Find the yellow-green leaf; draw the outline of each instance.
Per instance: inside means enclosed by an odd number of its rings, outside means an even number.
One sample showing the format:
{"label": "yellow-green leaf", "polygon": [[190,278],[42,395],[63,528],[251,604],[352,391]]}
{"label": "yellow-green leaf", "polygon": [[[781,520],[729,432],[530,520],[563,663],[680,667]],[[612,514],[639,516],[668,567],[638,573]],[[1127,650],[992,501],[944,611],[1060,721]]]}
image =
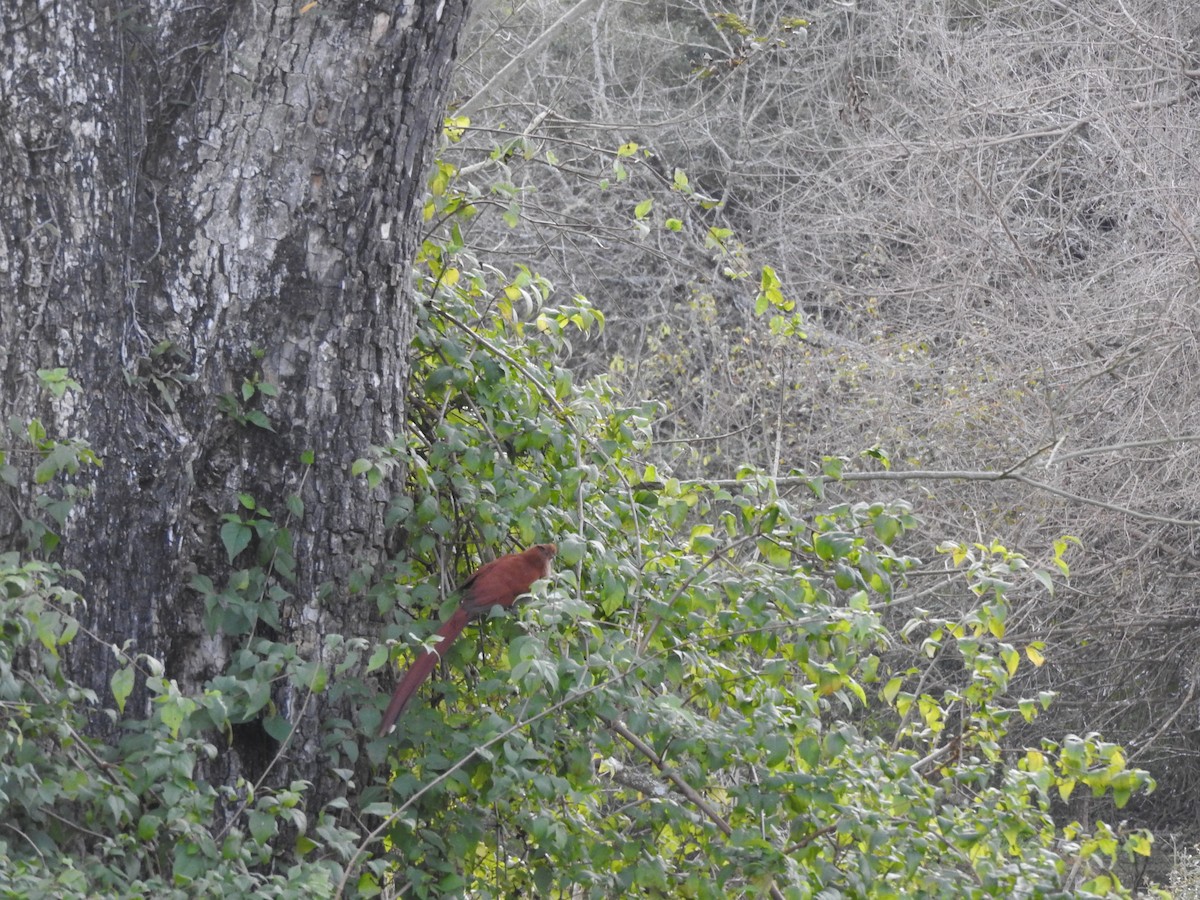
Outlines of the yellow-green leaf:
{"label": "yellow-green leaf", "polygon": [[894,700],[900,689],[903,683],[903,676],[894,676],[883,689],[882,694],[885,701],[890,703]]}

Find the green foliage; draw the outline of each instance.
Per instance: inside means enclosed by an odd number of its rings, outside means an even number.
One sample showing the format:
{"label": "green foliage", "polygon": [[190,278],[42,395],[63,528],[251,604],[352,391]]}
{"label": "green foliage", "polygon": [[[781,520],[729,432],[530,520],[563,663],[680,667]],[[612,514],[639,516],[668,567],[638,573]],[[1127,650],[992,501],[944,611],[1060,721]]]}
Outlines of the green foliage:
{"label": "green foliage", "polygon": [[[51,554],[58,546],[69,514],[77,502],[90,494],[90,487],[84,478],[78,477],[82,469],[103,465],[86,440],[75,438],[58,439],[49,435],[40,419],[12,416],[7,423],[7,433],[0,444],[0,483],[10,489],[33,494],[40,516],[21,516],[21,528],[26,550],[43,556]],[[69,401],[69,395],[82,389],[64,368],[37,371],[42,387],[59,403]]]}
{"label": "green foliage", "polygon": [[[244,784],[221,786],[202,779],[199,766],[216,758],[233,725],[260,719],[276,740],[285,741],[292,727],[274,711],[270,690],[283,677],[306,691],[324,691],[330,674],[301,656],[296,647],[255,636],[256,625],[278,626],[278,604],[286,595],[282,585],[295,579],[290,532],[248,495],[239,495],[240,513],[228,515],[223,536],[231,560],[253,549],[256,564],[234,572],[221,592],[203,575],[193,584],[205,598],[205,619],[212,631],[246,638],[227,669],[196,696],[184,695],[156,659],[111,646],[120,664],[109,681],[112,702],[68,677],[62,662],[63,649],[78,639],[95,640],[75,616],[82,597],[66,585],[80,580],[79,572],[10,551],[0,552],[0,728],[0,895],[14,897],[155,896],[329,896],[359,836],[339,826],[340,807],[309,811],[303,807],[308,784],[298,780],[280,792]],[[9,422],[17,447],[0,455],[5,484],[33,492],[35,503],[61,525],[75,500],[88,493],[81,472],[99,461],[83,440],[50,438],[39,420]],[[32,550],[51,551],[59,542],[44,522],[24,520]],[[327,636],[324,658],[341,657],[353,666],[364,644]],[[107,744],[88,735],[88,719],[95,715],[120,723],[116,741]],[[149,717],[123,716],[136,681],[144,684],[151,700]],[[79,386],[58,370],[42,376],[57,399]],[[298,498],[289,498],[287,522],[303,514]],[[263,867],[283,854],[289,863],[276,874]],[[278,840],[284,832],[295,836],[284,850]]]}
{"label": "green foliage", "polygon": [[[291,522],[302,519],[304,507],[298,493],[286,497],[287,514],[281,524],[276,523],[271,512],[245,492],[237,494],[239,512],[224,514],[220,536],[229,564],[242,561],[247,567],[233,570],[227,578],[223,589],[218,590],[210,576],[202,574],[195,575],[189,585],[204,598],[205,624],[210,634],[233,636],[253,635],[259,622],[276,631],[280,628],[279,605],[291,596],[290,588],[296,579]],[[251,560],[242,554],[252,549]]]}
{"label": "green foliage", "polygon": [[[556,359],[595,318],[582,299],[550,307],[550,287],[531,275],[521,291],[527,317],[517,315],[509,287],[463,265],[467,257],[430,242],[422,257],[430,299],[419,313],[410,433],[358,460],[353,470],[377,485],[401,471],[408,481],[387,513],[405,551],[368,594],[393,621],[385,639],[408,636],[414,606],[440,607],[430,583],[447,547],[464,548],[472,559],[515,535],[522,544],[556,539],[561,570],[517,616],[490,620],[450,650],[430,703],[413,704],[395,734],[368,747],[392,775],[363,795],[381,822],[357,888],[370,895],[391,881],[414,895],[552,893],[585,884],[593,897],[633,892],[698,898],[755,894],[913,896],[1127,895],[1110,869],[1122,855],[1149,853],[1150,836],[1055,822],[1052,806],[1082,784],[1122,806],[1133,792],[1153,787],[1146,773],[1126,768],[1121,750],[1093,735],[1022,749],[1007,744],[1011,717],[1035,718],[1051,699],[1009,696],[1022,652],[1004,641],[1010,590],[1050,579],[1007,548],[945,546],[963,586],[964,613],[953,619],[916,612],[896,631],[883,620],[918,561],[902,551],[918,522],[905,502],[840,505],[824,498],[824,478],[811,478],[803,495],[787,494],[752,469],[723,485],[684,484],[637,461],[647,445],[651,408],[618,406],[604,378],[573,386]],[[935,691],[919,669],[891,670],[892,650],[902,642],[917,642],[942,677]],[[372,653],[371,669],[411,654],[395,643]],[[1029,645],[1025,664],[1039,665],[1043,647]],[[378,723],[378,707],[363,716],[368,732]]]}
{"label": "green foliage", "polygon": [[707,64],[695,70],[695,74],[701,78],[715,77],[746,64],[753,54],[767,49],[778,50],[789,47],[795,35],[806,36],[810,23],[807,19],[796,17],[782,17],[760,34],[745,18],[733,12],[718,12],[710,15],[714,26],[734,40],[730,45],[737,48],[726,57],[716,60],[706,55]]}
{"label": "green foliage", "polygon": [[[751,468],[722,483],[685,483],[645,462],[654,406],[621,404],[604,376],[577,384],[561,361],[605,321],[581,296],[560,302],[548,281],[525,267],[503,274],[473,262],[456,225],[472,205],[447,187],[431,202],[448,235],[425,243],[417,263],[420,290],[406,433],[356,460],[347,475],[394,490],[384,514],[400,551],[382,571],[365,565],[349,586],[388,622],[380,636],[323,634],[320,652],[281,639],[280,605],[296,585],[291,528],[305,513],[297,495],[275,512],[247,493],[235,496],[219,530],[230,572],[194,577],[208,630],[231,644],[230,665],[195,695],[184,694],[156,660],[113,648],[121,663],[109,684],[115,709],[65,676],[60,648],[81,636],[68,571],[12,553],[0,554],[0,813],[0,893],[13,896],[320,896],[400,889],[409,897],[541,895],[974,897],[1129,895],[1112,872],[1119,859],[1150,852],[1150,835],[1055,818],[1079,787],[1121,806],[1154,784],[1145,772],[1128,768],[1120,748],[1091,733],[1020,747],[1010,726],[1037,718],[1053,698],[1012,695],[1013,675],[1045,661],[1045,645],[1006,641],[1013,593],[1054,584],[1050,575],[1002,545],[943,543],[945,574],[961,585],[962,613],[947,617],[908,607],[919,561],[906,552],[920,524],[907,502],[841,503],[825,490],[849,462],[834,458],[792,490]],[[484,620],[446,653],[446,664],[386,739],[373,739],[385,695],[362,676],[408,660],[449,584],[510,542],[557,541],[560,570],[513,613]],[[198,774],[236,725],[257,722],[286,749],[293,728],[272,701],[280,681],[296,692],[361,697],[359,722],[328,721],[322,760],[346,785],[347,798],[308,810],[308,783],[212,785]],[[86,737],[84,711],[121,720],[112,746]],[[60,446],[28,422],[22,428],[41,466]],[[773,272],[765,269],[759,283],[768,308],[791,313]],[[53,471],[72,476],[89,451],[68,441]],[[126,705],[140,676],[152,699],[147,717]],[[272,394],[249,375],[232,408]],[[353,772],[365,749],[378,778],[358,785]],[[1055,546],[1052,567],[1066,577],[1066,539]],[[914,667],[902,644],[918,647],[927,665]]]}
{"label": "green foliage", "polygon": [[760,282],[760,289],[755,302],[755,314],[761,316],[769,310],[775,310],[769,321],[770,334],[777,336],[803,339],[807,336],[802,329],[802,316],[798,314],[790,315],[795,309],[795,303],[784,296],[781,283],[773,268],[763,265]]}
{"label": "green foliage", "polygon": [[[619,405],[603,377],[577,385],[558,360],[604,321],[581,297],[552,306],[552,287],[529,269],[507,277],[470,268],[467,256],[430,243],[420,259],[428,298],[419,311],[408,431],[354,464],[352,472],[378,486],[401,472],[405,481],[385,513],[402,549],[381,578],[365,569],[355,585],[391,623],[377,641],[327,633],[320,658],[341,660],[332,672],[299,646],[278,640],[278,609],[294,581],[291,527],[304,513],[296,498],[279,518],[250,495],[239,495],[221,530],[231,572],[222,583],[196,576],[208,629],[236,642],[228,668],[196,695],[184,695],[156,660],[119,653],[109,704],[66,678],[60,649],[80,634],[66,571],[10,552],[0,558],[0,706],[4,711],[0,804],[10,830],[0,837],[0,890],[11,895],[372,895],[404,883],[410,896],[549,894],[585,886],[590,895],[962,896],[1127,895],[1110,870],[1122,855],[1149,853],[1149,835],[1054,820],[1053,808],[1081,786],[1120,805],[1152,784],[1145,772],[1128,769],[1120,748],[1090,734],[1025,748],[1011,745],[1009,722],[1037,717],[1051,698],[1009,696],[1013,673],[1043,660],[1044,646],[1005,643],[1010,592],[1051,578],[1005,547],[946,543],[946,561],[963,583],[963,615],[934,617],[914,609],[902,629],[885,624],[918,562],[904,551],[919,523],[905,502],[841,504],[825,496],[826,476],[811,477],[796,494],[750,468],[723,484],[684,483],[643,462],[653,408]],[[560,543],[560,571],[514,614],[485,620],[447,653],[447,665],[389,737],[365,742],[380,779],[350,789],[350,773],[384,699],[361,675],[407,659],[413,613],[442,605],[435,576],[458,549],[463,573],[510,539]],[[324,745],[328,766],[347,780],[349,796],[325,809],[307,810],[305,781],[279,788],[212,785],[197,775],[235,725],[258,721],[285,747],[292,727],[274,708],[271,689],[282,679],[301,692],[359,692],[367,704],[358,723],[330,721]],[[83,710],[123,719],[113,746],[86,737]],[[934,689],[924,670],[892,668],[902,641],[919,646],[938,678]],[[143,678],[153,702],[142,719],[126,706],[136,678]],[[1055,548],[1054,567],[1065,576],[1065,541]],[[341,817],[353,802],[358,827],[351,831]]]}
{"label": "green foliage", "polygon": [[70,377],[66,368],[56,368],[54,369],[41,369],[37,371],[38,379],[50,392],[55,398],[62,398],[68,390],[77,392],[81,390],[81,385]]}
{"label": "green foliage", "polygon": [[[260,372],[256,371],[243,378],[241,386],[236,393],[224,393],[218,399],[218,410],[242,426],[251,425],[274,433],[275,429],[266,413],[253,405],[265,398],[276,398],[280,392],[276,386],[263,380]],[[261,360],[264,354],[262,348],[252,348],[251,355],[256,360]]]}
{"label": "green foliage", "polygon": [[[112,746],[88,737],[84,728],[89,710],[115,718],[92,691],[68,679],[61,664],[60,649],[78,637],[80,625],[74,613],[81,598],[63,584],[80,576],[51,563],[21,560],[14,552],[0,556],[0,808],[5,826],[0,837],[0,894],[11,897],[61,897],[330,896],[339,871],[329,860],[305,862],[299,852],[289,867],[272,875],[260,867],[278,852],[272,841],[280,821],[303,829],[303,783],[294,783],[289,791],[247,799],[246,786],[225,788],[197,779],[197,764],[215,757],[219,748],[182,724],[187,716],[203,710],[211,721],[229,721],[222,711],[229,699],[214,691],[202,698],[183,697],[155,659],[120,655],[125,664],[113,678],[113,693],[122,709],[137,668],[153,699],[150,718],[125,720],[118,740]],[[318,815],[310,830],[336,838],[340,835],[329,812]]]}

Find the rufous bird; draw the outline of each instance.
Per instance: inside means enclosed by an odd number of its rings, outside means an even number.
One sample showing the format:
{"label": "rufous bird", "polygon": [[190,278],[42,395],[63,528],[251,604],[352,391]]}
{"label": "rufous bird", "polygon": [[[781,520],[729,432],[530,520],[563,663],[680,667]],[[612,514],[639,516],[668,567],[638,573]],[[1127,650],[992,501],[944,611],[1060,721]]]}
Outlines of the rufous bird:
{"label": "rufous bird", "polygon": [[537,544],[524,551],[500,557],[480,567],[458,590],[462,597],[460,605],[436,633],[441,639],[434,648],[421,653],[397,685],[382,720],[379,733],[381,737],[387,734],[418,688],[431,674],[438,660],[460,635],[471,618],[487,614],[492,606],[511,607],[520,596],[527,593],[534,582],[550,575],[551,561],[557,554],[556,544]]}

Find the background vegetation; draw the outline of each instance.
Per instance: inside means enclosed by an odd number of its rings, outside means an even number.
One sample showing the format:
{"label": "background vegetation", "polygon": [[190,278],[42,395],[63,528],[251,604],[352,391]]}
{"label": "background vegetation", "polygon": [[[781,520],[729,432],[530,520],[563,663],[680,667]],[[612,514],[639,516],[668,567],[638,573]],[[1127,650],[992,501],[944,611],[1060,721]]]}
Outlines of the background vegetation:
{"label": "background vegetation", "polygon": [[[524,52],[524,37],[553,27],[560,7],[535,3],[492,7],[459,76],[477,128],[455,147],[470,178],[498,170],[518,191],[522,220],[480,215],[474,240],[500,254],[535,253],[544,272],[589,296],[609,317],[603,337],[575,348],[574,368],[606,372],[625,396],[660,398],[666,410],[654,423],[653,457],[685,477],[725,477],[743,461],[781,477],[797,466],[813,472],[822,457],[881,447],[893,469],[839,487],[840,498],[908,497],[936,530],[1043,552],[1062,533],[1081,539],[1068,587],[1021,607],[1012,633],[1046,641],[1048,665],[1017,676],[1026,690],[1052,688],[1063,694],[1048,722],[1117,739],[1168,787],[1147,799],[1146,819],[1165,829],[1191,829],[1196,746],[1192,630],[1195,626],[1194,351],[1197,276],[1194,135],[1197,17],[1181,4],[927,3],[900,11],[880,3],[797,5],[768,2],[749,4],[598,4],[594,16],[564,24],[549,51]],[[787,340],[754,313],[761,266],[772,267],[807,339]],[[505,132],[519,137],[524,152],[488,157]],[[960,601],[935,594],[923,601],[948,611]],[[491,74],[514,61],[501,85]]]}

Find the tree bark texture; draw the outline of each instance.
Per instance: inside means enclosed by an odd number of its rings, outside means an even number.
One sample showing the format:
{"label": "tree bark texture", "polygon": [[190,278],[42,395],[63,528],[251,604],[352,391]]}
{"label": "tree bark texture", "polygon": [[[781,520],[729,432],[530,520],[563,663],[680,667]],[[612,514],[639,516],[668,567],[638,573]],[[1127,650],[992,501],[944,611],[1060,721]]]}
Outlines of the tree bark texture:
{"label": "tree bark texture", "polygon": [[[165,660],[168,676],[190,689],[224,668],[230,645],[203,635],[200,598],[187,584],[197,571],[222,579],[230,573],[219,534],[223,514],[240,513],[237,494],[247,493],[282,522],[288,493],[304,500],[304,518],[292,522],[298,578],[283,608],[280,639],[295,643],[305,658],[320,658],[324,634],[368,635],[374,627],[367,602],[346,590],[350,571],[383,557],[382,498],[348,475],[352,459],[401,431],[412,315],[408,267],[418,242],[423,163],[442,115],[443,95],[467,1],[227,0],[212,3],[85,0],[8,0],[0,30],[0,415],[42,418],[51,433],[84,437],[103,460],[91,497],[78,504],[64,532],[63,560],[84,574],[85,626],[100,639],[75,641],[70,666],[104,697],[115,662],[109,643]],[[296,753],[274,775],[312,779],[317,716],[348,715],[283,688],[275,698],[281,712],[300,725]],[[37,370],[66,366],[84,390],[54,400],[38,388]],[[0,512],[0,548],[13,547],[29,500],[16,491]],[[235,743],[217,776],[253,775],[255,751]],[[246,382],[276,385],[277,398],[258,392],[243,406],[241,390]],[[273,432],[238,417],[252,408],[269,417]],[[149,699],[140,685],[131,701],[140,715]],[[311,449],[316,462],[304,467],[299,455]]]}

